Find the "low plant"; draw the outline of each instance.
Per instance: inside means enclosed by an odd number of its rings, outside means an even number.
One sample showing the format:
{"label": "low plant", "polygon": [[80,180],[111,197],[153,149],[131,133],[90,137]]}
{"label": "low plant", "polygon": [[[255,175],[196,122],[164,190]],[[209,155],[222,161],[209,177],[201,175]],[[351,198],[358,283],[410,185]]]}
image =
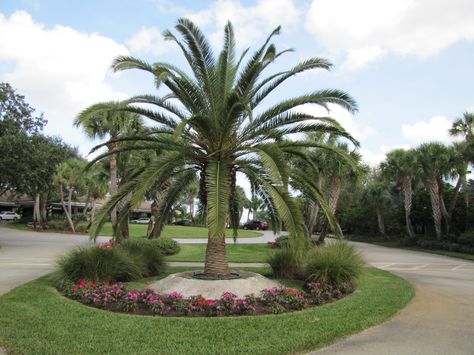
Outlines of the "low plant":
{"label": "low plant", "polygon": [[146,268],[146,272],[144,276],[154,276],[159,274],[164,271],[166,265],[162,251],[159,245],[154,241],[143,239],[130,239],[121,242],[117,247],[123,250],[134,258],[138,259],[145,264]]}
{"label": "low plant", "polygon": [[165,238],[161,237],[155,240],[152,240],[152,242],[157,244],[159,247],[163,255],[173,255],[179,253],[180,249],[180,247],[179,243],[174,240],[170,238]]}
{"label": "low plant", "polygon": [[267,262],[270,266],[272,270],[274,276],[280,278],[300,278],[301,276],[303,267],[302,262],[302,257],[299,253],[288,247],[284,247],[284,248],[276,250],[268,257]]}
{"label": "low plant", "polygon": [[95,246],[77,247],[58,260],[59,279],[64,280],[70,280],[75,282],[81,280],[87,279],[96,282],[111,282],[135,280],[141,278],[148,273],[146,265],[139,259],[135,258],[120,248],[103,248]]}
{"label": "low plant", "polygon": [[69,226],[67,221],[63,219],[54,219],[47,222],[48,229],[60,230],[64,230],[68,229]]}
{"label": "low plant", "polygon": [[338,241],[339,242],[329,243],[313,248],[308,254],[306,259],[305,274],[307,280],[313,282],[318,282],[325,285],[329,285],[338,288],[345,283],[349,283],[353,284],[361,274],[365,263],[360,253],[353,247],[346,242]]}

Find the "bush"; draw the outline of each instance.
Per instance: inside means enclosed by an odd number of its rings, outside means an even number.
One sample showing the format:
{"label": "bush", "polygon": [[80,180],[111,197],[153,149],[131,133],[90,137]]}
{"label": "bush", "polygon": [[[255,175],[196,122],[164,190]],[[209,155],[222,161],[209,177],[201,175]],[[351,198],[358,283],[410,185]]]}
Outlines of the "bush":
{"label": "bush", "polygon": [[49,229],[64,230],[68,229],[69,227],[69,225],[67,221],[62,219],[58,219],[54,220],[50,220],[47,224]]}
{"label": "bush", "polygon": [[474,232],[466,232],[462,234],[457,238],[457,242],[462,245],[474,248]]}
{"label": "bush", "polygon": [[138,279],[144,276],[147,272],[147,267],[141,260],[133,257],[120,248],[102,248],[98,246],[89,246],[85,247],[79,247],[74,249],[66,255],[60,258],[58,262],[58,271],[62,280],[71,280],[76,282],[83,279],[92,280],[98,282],[105,282],[126,281]]}
{"label": "bush", "polygon": [[158,245],[161,250],[162,254],[167,255],[173,255],[179,253],[180,249],[180,247],[179,243],[174,240],[170,238],[164,238],[160,237],[159,239],[153,240],[152,241]]}
{"label": "bush", "polygon": [[338,288],[348,283],[354,283],[361,273],[364,265],[362,255],[346,242],[336,242],[323,245],[315,248],[309,252],[305,269],[305,275],[308,281],[317,282]]}
{"label": "bush", "polygon": [[275,246],[279,248],[283,248],[288,246],[289,244],[289,236],[287,235],[283,235],[278,237],[275,239]]}
{"label": "bush", "polygon": [[85,233],[89,232],[88,231],[89,222],[85,221],[81,221],[80,223],[79,221],[75,227],[76,232]]}
{"label": "bush", "polygon": [[119,247],[134,258],[138,259],[145,264],[147,271],[144,276],[152,276],[160,274],[165,268],[165,263],[163,254],[160,245],[155,241],[143,239],[130,239],[122,242]]}
{"label": "bush", "polygon": [[302,263],[301,256],[296,252],[289,248],[285,248],[287,247],[274,251],[269,257],[267,261],[271,268],[275,277],[284,278],[301,278],[302,274]]}

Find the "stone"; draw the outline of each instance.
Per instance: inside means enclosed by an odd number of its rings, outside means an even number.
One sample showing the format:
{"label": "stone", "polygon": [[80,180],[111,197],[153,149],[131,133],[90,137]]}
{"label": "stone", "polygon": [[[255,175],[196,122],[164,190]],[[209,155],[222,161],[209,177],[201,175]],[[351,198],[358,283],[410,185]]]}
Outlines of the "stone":
{"label": "stone", "polygon": [[159,293],[163,294],[173,292],[179,292],[185,297],[201,295],[205,298],[210,299],[219,299],[224,292],[231,292],[235,294],[239,297],[243,297],[248,294],[253,294],[257,297],[262,290],[280,285],[275,281],[256,273],[246,272],[239,272],[240,277],[238,278],[223,280],[206,280],[194,278],[193,275],[200,272],[198,271],[194,272],[184,272],[170,275],[163,279],[149,285],[149,287]]}

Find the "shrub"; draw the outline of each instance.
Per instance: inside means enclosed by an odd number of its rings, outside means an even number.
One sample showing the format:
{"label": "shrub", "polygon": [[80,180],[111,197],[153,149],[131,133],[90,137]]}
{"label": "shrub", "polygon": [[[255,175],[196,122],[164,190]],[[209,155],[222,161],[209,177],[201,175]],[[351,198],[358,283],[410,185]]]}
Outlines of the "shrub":
{"label": "shrub", "polygon": [[174,240],[170,238],[159,238],[157,239],[152,241],[158,245],[161,250],[162,254],[167,255],[173,255],[179,253],[180,249],[180,247],[179,243]]}
{"label": "shrub", "polygon": [[333,286],[337,288],[346,283],[353,283],[361,274],[364,262],[360,253],[356,251],[354,247],[345,242],[336,242],[327,244],[315,248],[307,255],[307,263],[305,268],[305,272],[307,280]]}
{"label": "shrub", "polygon": [[147,271],[144,276],[152,276],[160,274],[165,268],[165,263],[163,254],[158,242],[144,239],[130,239],[122,242],[119,247],[134,258],[139,260],[145,264]]}
{"label": "shrub", "polygon": [[281,248],[283,249],[276,250],[270,255],[267,261],[271,268],[275,277],[286,278],[300,278],[302,273],[302,267],[301,256],[296,252],[289,248]]}
{"label": "shrub", "polygon": [[62,219],[58,219],[54,220],[50,220],[47,224],[49,229],[61,230],[65,230],[69,228],[69,225],[67,221]]}
{"label": "shrub", "polygon": [[474,232],[466,232],[462,234],[457,238],[457,242],[462,245],[474,248]]}
{"label": "shrub", "polygon": [[289,243],[288,238],[289,238],[288,235],[284,235],[277,237],[275,240],[275,245],[276,247],[281,248],[287,247]]}
{"label": "shrub", "polygon": [[85,233],[89,232],[88,231],[89,222],[85,221],[80,221],[82,222],[78,222],[75,227],[76,232]]}
{"label": "shrub", "polygon": [[66,255],[60,258],[58,262],[58,269],[61,279],[66,280],[78,281],[85,279],[101,282],[128,281],[138,279],[147,273],[147,269],[144,263],[138,259],[132,257],[120,248],[101,248],[97,246],[89,246],[75,248]]}

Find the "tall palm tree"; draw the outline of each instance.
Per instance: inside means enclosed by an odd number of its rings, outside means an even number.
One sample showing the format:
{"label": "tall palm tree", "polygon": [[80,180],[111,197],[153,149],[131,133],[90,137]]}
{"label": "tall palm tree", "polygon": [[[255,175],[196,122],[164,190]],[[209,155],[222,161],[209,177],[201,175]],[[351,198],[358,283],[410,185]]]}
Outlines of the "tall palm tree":
{"label": "tall palm tree", "polygon": [[474,140],[474,113],[466,112],[461,117],[456,119],[453,123],[452,127],[449,131],[451,135],[456,136],[463,136],[466,141]]}
{"label": "tall palm tree", "polygon": [[372,208],[376,213],[379,231],[381,235],[385,236],[386,234],[385,224],[383,210],[384,205],[386,205],[389,200],[388,181],[384,179],[379,171],[374,171],[368,182],[364,190],[364,193],[362,201]]}
{"label": "tall palm tree", "polygon": [[[77,127],[82,127],[87,136],[93,139],[108,139],[106,146],[110,154],[108,156],[109,160],[110,178],[110,193],[112,196],[117,193],[119,185],[119,177],[117,165],[117,160],[118,156],[117,151],[120,144],[119,139],[139,130],[142,125],[141,120],[138,114],[120,110],[96,110],[94,105],[82,111],[75,119],[73,124]],[[115,236],[118,232],[118,221],[117,210],[115,207],[110,213],[113,230]],[[118,103],[110,102],[107,104],[111,108],[117,107]]]}
{"label": "tall palm tree", "polygon": [[442,216],[443,218],[442,203],[440,193],[440,181],[442,184],[442,176],[446,175],[449,168],[451,155],[448,149],[443,143],[436,142],[422,144],[416,151],[417,153],[417,159],[423,173],[425,182],[429,191],[436,234],[437,238],[440,239],[442,235]]}
{"label": "tall palm tree", "polygon": [[[286,140],[287,136],[294,133],[312,131],[335,132],[343,136],[352,138],[335,120],[329,117],[319,117],[297,110],[301,105],[312,104],[325,107],[329,104],[338,105],[350,111],[356,111],[356,103],[348,94],[339,90],[318,90],[279,102],[265,109],[260,106],[267,96],[288,79],[299,73],[313,69],[329,69],[332,65],[323,58],[311,58],[288,70],[279,72],[263,78],[262,73],[277,59],[289,50],[278,52],[271,39],[279,33],[280,27],[274,30],[259,49],[243,64],[248,50],[237,58],[235,51],[234,29],[229,22],[225,27],[223,48],[216,58],[200,29],[187,19],[179,19],[175,27],[181,38],[167,30],[164,36],[177,44],[189,66],[189,73],[171,64],[159,62],[151,64],[132,57],[117,57],[113,64],[113,70],[141,69],[153,75],[157,88],[166,87],[169,93],[161,97],[144,95],[128,99],[126,108],[118,109],[140,114],[156,122],[157,126],[153,134],[128,138],[136,141],[135,149],[152,149],[163,150],[162,154],[124,187],[111,199],[102,215],[130,191],[134,191],[133,203],[139,201],[150,185],[172,177],[172,183],[160,212],[164,213],[173,203],[179,194],[198,175],[200,179],[200,199],[207,212],[208,239],[203,277],[226,277],[229,273],[225,245],[225,228],[230,214],[237,211],[229,206],[235,193],[236,172],[240,172],[252,181],[258,194],[274,218],[281,218],[293,240],[302,235],[302,217],[288,190],[289,170],[285,154],[291,154],[301,147],[311,147],[316,145],[304,139]],[[110,104],[97,104],[96,110],[110,110]],[[91,235],[97,234],[101,224],[97,224]]]}
{"label": "tall palm tree", "polygon": [[395,149],[387,154],[386,161],[381,163],[381,170],[384,177],[395,182],[395,183],[399,188],[403,198],[405,213],[405,221],[407,233],[410,237],[414,237],[414,233],[411,220],[411,216],[413,196],[413,182],[418,173],[417,156],[416,152],[413,150]]}

